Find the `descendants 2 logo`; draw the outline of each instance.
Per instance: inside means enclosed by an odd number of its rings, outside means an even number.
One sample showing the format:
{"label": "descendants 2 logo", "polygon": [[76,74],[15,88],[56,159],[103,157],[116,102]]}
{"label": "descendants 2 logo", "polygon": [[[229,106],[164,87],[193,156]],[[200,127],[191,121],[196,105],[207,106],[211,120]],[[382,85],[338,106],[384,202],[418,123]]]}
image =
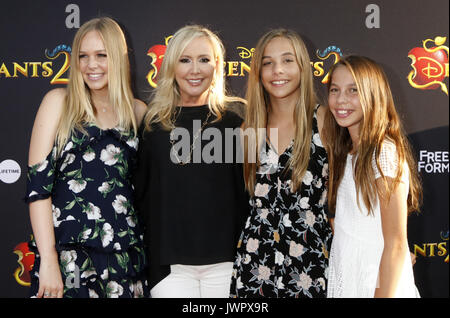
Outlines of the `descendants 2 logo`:
{"label": "descendants 2 logo", "polygon": [[444,82],[444,79],[449,77],[449,50],[448,46],[443,45],[446,41],[446,37],[437,36],[433,39],[427,39],[422,42],[422,47],[415,47],[409,51],[408,56],[412,61],[411,65],[413,69],[410,72],[407,77],[409,84],[414,88],[423,90],[430,89],[436,89],[440,88],[448,96],[448,89]]}
{"label": "descendants 2 logo", "polygon": [[414,249],[414,253],[416,256],[420,256],[429,258],[433,258],[438,257],[442,258],[444,262],[448,264],[449,262],[448,246],[447,245],[449,238],[449,230],[445,230],[440,232],[440,240],[431,243],[413,244]]}
{"label": "descendants 2 logo", "polygon": [[[227,77],[244,77],[250,70],[250,60],[255,50],[254,48],[249,49],[240,45],[237,49],[239,57],[243,60],[237,61],[228,61],[224,62],[225,73]],[[173,36],[167,36],[164,41],[165,44],[158,44],[149,48],[147,54],[151,59],[150,64],[151,68],[146,77],[148,84],[154,88],[157,86],[157,75],[160,70],[164,56],[168,43]],[[333,64],[337,63],[343,55],[339,47],[333,46],[328,46],[324,51],[317,50],[316,55],[319,61],[311,61],[311,66],[313,69],[313,73],[315,77],[323,77],[320,81],[324,84],[328,82],[329,74],[325,73],[324,62],[329,58],[334,59]]]}
{"label": "descendants 2 logo", "polygon": [[[51,61],[27,62],[13,62],[9,66],[3,62],[0,67],[0,78],[17,78],[21,77],[40,78],[38,77],[50,78],[50,84],[67,84],[68,79],[63,77],[63,76],[69,68],[70,62],[71,47],[63,44],[58,46],[51,51],[45,49],[45,57]],[[59,68],[54,66],[53,61],[59,58],[61,56],[64,62]]]}
{"label": "descendants 2 logo", "polygon": [[172,37],[173,36],[169,36],[165,38],[165,44],[158,44],[153,46],[148,49],[147,55],[152,59],[151,64],[152,69],[147,74],[146,78],[148,82],[151,87],[156,88],[157,84],[156,83],[156,78],[161,67],[164,55],[169,41]]}
{"label": "descendants 2 logo", "polygon": [[34,264],[35,254],[29,250],[28,242],[21,242],[14,248],[13,252],[18,256],[18,261],[19,267],[15,270],[13,275],[15,279],[20,285],[25,286],[30,286],[31,280],[30,276],[30,272]]}
{"label": "descendants 2 logo", "polygon": [[[63,76],[70,67],[71,47],[67,45],[62,44],[55,47],[52,51],[45,49],[45,57],[51,61],[25,62],[13,62],[9,65],[4,62],[0,65],[0,78],[17,78],[21,77],[32,78],[40,78],[38,77],[50,78],[50,84],[67,84],[68,79]],[[169,36],[164,39],[164,44],[159,44],[152,46],[147,52],[147,56],[151,57],[151,68],[146,77],[148,84],[154,88],[157,86],[157,76],[162,64],[163,59],[168,43],[173,36]],[[243,60],[239,61],[226,61],[224,66],[228,77],[243,77],[250,71],[249,60],[253,56],[254,48],[248,49],[241,46],[237,48],[239,57]],[[321,82],[325,84],[328,80],[329,74],[325,74],[324,62],[330,58],[334,59],[333,64],[337,63],[342,55],[340,48],[333,46],[329,46],[323,51],[317,50],[316,55],[319,61],[310,61],[313,68],[313,73],[315,77],[322,77]],[[58,66],[54,66],[54,61],[58,59],[62,59],[62,65]],[[447,59],[447,77],[448,75],[448,57]]]}

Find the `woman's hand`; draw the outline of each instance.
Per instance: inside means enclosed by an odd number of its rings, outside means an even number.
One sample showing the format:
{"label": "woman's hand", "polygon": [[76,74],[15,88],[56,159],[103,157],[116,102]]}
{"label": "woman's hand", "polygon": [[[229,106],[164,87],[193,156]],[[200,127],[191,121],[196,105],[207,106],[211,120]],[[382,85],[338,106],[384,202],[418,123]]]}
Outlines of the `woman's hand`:
{"label": "woman's hand", "polygon": [[52,255],[46,256],[41,258],[39,273],[39,288],[37,296],[39,298],[62,298],[64,285],[63,284],[62,277],[58,261],[58,257],[56,251]]}

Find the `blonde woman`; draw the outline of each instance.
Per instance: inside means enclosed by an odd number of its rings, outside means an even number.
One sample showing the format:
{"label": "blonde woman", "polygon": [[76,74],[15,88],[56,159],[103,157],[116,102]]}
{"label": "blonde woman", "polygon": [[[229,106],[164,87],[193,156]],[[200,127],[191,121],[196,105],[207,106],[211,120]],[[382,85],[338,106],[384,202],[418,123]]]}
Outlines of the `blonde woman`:
{"label": "blonde woman", "polygon": [[407,220],[408,212],[419,210],[422,191],[416,164],[396,110],[387,78],[381,67],[369,58],[353,55],[342,59],[330,70],[329,95],[328,99],[329,109],[325,128],[330,164],[329,201],[330,210],[335,211],[334,236],[330,256],[329,281],[328,297],[419,297],[415,284],[407,238]]}
{"label": "blonde woman", "polygon": [[244,106],[239,98],[228,97],[225,93],[224,73],[223,69],[224,49],[220,39],[208,29],[197,25],[189,25],[178,30],[168,44],[158,79],[158,84],[142,127],[142,140],[139,151],[135,186],[137,206],[144,218],[146,226],[145,241],[148,248],[150,285],[152,298],[181,297],[228,297],[231,274],[241,217],[246,217],[248,203],[243,183],[242,168],[235,152],[239,147],[239,131],[234,135],[231,144],[226,139],[227,131],[239,128],[243,120],[240,116]]}
{"label": "blonde woman", "polygon": [[[326,214],[326,183],[328,175],[327,155],[321,141],[320,133],[325,109],[316,105],[311,67],[307,49],[298,34],[290,30],[276,29],[264,34],[257,44],[252,61],[247,93],[248,110],[244,126],[245,132],[249,129],[262,131],[266,129],[267,134],[255,134],[256,139],[248,138],[245,143],[244,175],[246,188],[251,193],[251,211],[240,237],[234,268],[230,295],[234,297],[326,297],[326,276],[328,252],[332,234]],[[256,160],[252,160],[251,153],[256,153]]]}
{"label": "blonde woman", "polygon": [[26,201],[29,205],[34,238],[30,245],[36,256],[32,272],[31,293],[33,297],[55,298],[64,297],[78,298],[99,297],[138,297],[148,295],[144,269],[146,262],[139,226],[133,204],[133,193],[131,183],[131,171],[137,148],[137,127],[146,110],[145,103],[133,98],[130,86],[130,74],[127,47],[123,32],[117,23],[109,18],[97,18],[87,22],[78,30],[73,41],[70,74],[67,88],[54,89],[46,94],[37,113],[31,137]]}

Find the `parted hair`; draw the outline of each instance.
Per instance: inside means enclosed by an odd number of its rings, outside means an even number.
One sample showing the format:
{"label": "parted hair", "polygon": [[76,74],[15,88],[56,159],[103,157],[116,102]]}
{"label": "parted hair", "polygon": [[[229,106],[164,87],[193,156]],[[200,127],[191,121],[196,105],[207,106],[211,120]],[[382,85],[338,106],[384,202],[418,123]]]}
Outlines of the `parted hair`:
{"label": "parted hair", "polygon": [[[354,175],[358,200],[360,195],[370,214],[372,214],[377,197],[383,193],[391,194],[400,182],[405,161],[409,170],[409,192],[407,202],[408,212],[418,211],[422,197],[421,183],[417,171],[417,165],[396,110],[392,94],[386,74],[377,63],[366,57],[351,55],[343,58],[330,69],[330,80],[328,84],[328,90],[333,82],[333,72],[339,67],[346,67],[352,74],[357,88],[363,113],[363,118],[359,126],[359,142],[354,170]],[[329,110],[325,115],[324,130],[324,138],[329,160],[328,204],[330,211],[334,212],[336,207],[336,200],[338,188],[344,173],[346,158],[352,147],[352,141],[347,129],[339,126]],[[398,167],[395,178],[389,184],[380,167],[380,154],[382,145],[386,140],[395,144],[398,160]],[[377,166],[383,180],[384,189],[377,188],[372,162],[374,154]]]}
{"label": "parted hair", "polygon": [[137,134],[137,125],[134,113],[134,99],[131,87],[130,78],[130,69],[128,55],[128,50],[124,34],[118,23],[109,17],[101,17],[90,20],[83,24],[77,32],[73,40],[70,67],[69,80],[66,90],[66,94],[62,116],[57,129],[56,140],[58,153],[60,153],[74,129],[87,133],[83,126],[87,123],[91,123],[95,122],[95,109],[93,105],[89,88],[84,81],[80,69],[79,57],[81,44],[86,34],[92,31],[96,31],[100,36],[106,49],[108,69],[108,88],[109,100],[111,105],[118,117],[118,123],[120,127],[127,129],[133,129]]}
{"label": "parted hair", "polygon": [[[251,61],[251,70],[249,76],[246,98],[248,103],[247,112],[244,129],[250,128],[258,132],[244,140],[244,176],[246,188],[252,196],[253,195],[256,181],[256,173],[260,165],[259,154],[259,149],[265,141],[265,137],[260,132],[264,131],[267,125],[268,115],[270,108],[270,98],[261,81],[261,72],[263,55],[265,48],[270,41],[275,38],[280,37],[288,39],[291,43],[294,49],[297,63],[301,72],[300,79],[300,96],[295,106],[293,117],[295,125],[295,137],[292,156],[289,161],[288,168],[292,170],[292,191],[297,191],[301,185],[302,179],[307,170],[310,157],[310,141],[312,137],[312,130],[314,111],[316,104],[316,96],[314,90],[312,71],[310,65],[310,59],[306,46],[300,36],[294,31],[286,29],[275,29],[268,32],[261,37],[257,43],[254,54]],[[249,157],[256,155],[256,160]]]}
{"label": "parted hair", "polygon": [[228,102],[244,102],[242,98],[227,96],[224,72],[224,61],[225,49],[223,43],[217,35],[206,27],[199,25],[188,25],[178,29],[168,43],[161,67],[160,71],[157,78],[157,86],[153,92],[148,111],[144,119],[145,129],[149,131],[153,123],[158,123],[163,129],[168,130],[173,129],[173,117],[176,106],[180,103],[181,99],[180,91],[175,76],[175,68],[183,52],[190,42],[199,37],[206,37],[210,43],[213,50],[214,58],[217,66],[209,89],[208,100],[208,106],[211,112],[216,116],[216,120],[220,120]]}

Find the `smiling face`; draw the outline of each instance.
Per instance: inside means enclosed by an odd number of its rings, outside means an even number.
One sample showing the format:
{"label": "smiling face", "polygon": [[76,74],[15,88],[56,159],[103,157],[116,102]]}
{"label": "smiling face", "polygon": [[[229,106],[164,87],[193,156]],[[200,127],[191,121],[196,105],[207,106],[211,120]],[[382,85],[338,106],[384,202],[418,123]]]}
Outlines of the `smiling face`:
{"label": "smiling face", "polygon": [[175,79],[178,85],[181,97],[180,106],[194,106],[207,104],[208,93],[215,74],[216,67],[217,67],[213,49],[211,43],[207,37],[202,36],[193,39],[186,47],[176,63],[175,70]]}
{"label": "smiling face", "polygon": [[331,111],[338,125],[348,129],[353,141],[357,139],[359,132],[359,126],[364,116],[363,110],[360,102],[360,98],[356,84],[352,74],[346,66],[341,65],[336,68],[332,74],[330,87],[329,90],[328,103]]}
{"label": "smiling face", "polygon": [[94,30],[87,33],[86,34],[81,42],[79,56],[79,64],[81,73],[84,81],[91,91],[100,91],[108,88],[108,66],[107,53],[102,39],[100,35],[97,31]]}
{"label": "smiling face", "polygon": [[290,100],[296,101],[300,95],[300,79],[301,73],[300,68],[297,62],[295,51],[289,39],[282,37],[276,37],[269,41],[264,50],[262,58],[260,77],[263,85],[270,97],[271,101],[275,99]]}

